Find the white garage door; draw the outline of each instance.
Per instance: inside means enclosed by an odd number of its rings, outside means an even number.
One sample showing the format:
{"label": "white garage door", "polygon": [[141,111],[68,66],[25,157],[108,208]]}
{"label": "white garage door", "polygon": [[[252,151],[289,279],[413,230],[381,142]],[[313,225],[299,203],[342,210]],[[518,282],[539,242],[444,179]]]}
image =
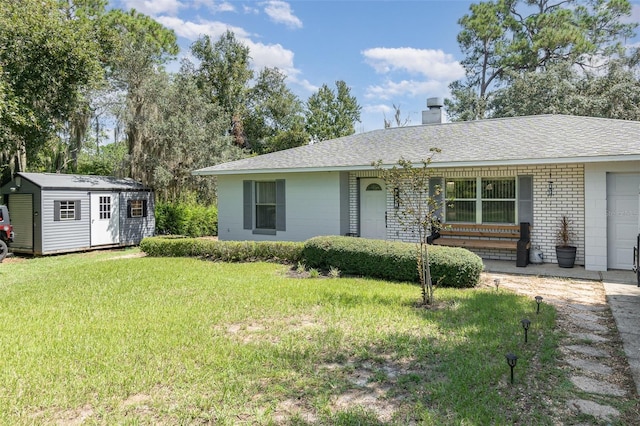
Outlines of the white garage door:
{"label": "white garage door", "polygon": [[12,248],[33,250],[33,205],[32,194],[10,194],[8,204],[11,223],[14,229],[14,241],[10,244]]}
{"label": "white garage door", "polygon": [[639,230],[639,196],[640,174],[634,173],[609,173],[607,177],[607,190],[608,264],[608,268],[628,270],[632,269],[633,250]]}

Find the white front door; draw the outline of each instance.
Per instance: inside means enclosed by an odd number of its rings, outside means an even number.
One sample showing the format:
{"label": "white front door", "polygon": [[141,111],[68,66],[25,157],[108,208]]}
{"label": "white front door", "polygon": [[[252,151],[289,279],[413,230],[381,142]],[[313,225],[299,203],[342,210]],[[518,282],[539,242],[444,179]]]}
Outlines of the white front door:
{"label": "white front door", "polygon": [[608,242],[607,246],[608,268],[628,270],[632,269],[633,248],[636,243],[639,230],[639,212],[638,189],[640,185],[640,174],[634,173],[608,173],[607,178],[607,222]]}
{"label": "white front door", "polygon": [[111,244],[119,243],[119,206],[117,193],[91,193],[91,246]]}
{"label": "white front door", "polygon": [[379,239],[386,239],[386,222],[385,218],[386,210],[386,190],[384,181],[382,179],[362,178],[360,181],[360,236],[364,238]]}

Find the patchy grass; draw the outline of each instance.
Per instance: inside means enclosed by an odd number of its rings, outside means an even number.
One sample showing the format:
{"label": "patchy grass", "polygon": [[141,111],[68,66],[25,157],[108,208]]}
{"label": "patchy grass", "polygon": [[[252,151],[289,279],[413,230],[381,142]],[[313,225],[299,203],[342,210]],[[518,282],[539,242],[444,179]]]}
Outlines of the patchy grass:
{"label": "patchy grass", "polygon": [[[267,263],[229,264],[178,258],[136,258],[134,250],[41,258],[0,265],[0,424],[64,423],[69,424],[284,424],[288,425],[469,424],[551,424],[548,399],[528,393],[534,371],[538,382],[566,384],[554,363],[557,337],[553,330],[556,311],[549,309],[535,316],[535,301],[503,291],[437,289],[438,305],[430,309],[419,308],[420,290],[416,285],[361,279],[312,280],[287,277],[289,267]],[[514,386],[509,383],[509,369],[503,356],[509,351],[519,354]],[[528,342],[525,346],[520,320],[527,315],[532,321]]]}

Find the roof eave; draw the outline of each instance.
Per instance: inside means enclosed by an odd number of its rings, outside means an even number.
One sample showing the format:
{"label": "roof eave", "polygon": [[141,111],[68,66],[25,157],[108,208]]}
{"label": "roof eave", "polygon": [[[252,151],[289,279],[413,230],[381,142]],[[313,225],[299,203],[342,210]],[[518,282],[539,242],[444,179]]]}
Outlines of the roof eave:
{"label": "roof eave", "polygon": [[[439,169],[444,168],[476,167],[501,166],[516,166],[581,163],[594,163],[628,161],[640,161],[640,154],[628,154],[626,155],[612,155],[592,157],[591,156],[579,157],[549,158],[545,158],[505,160],[465,161],[431,162],[430,167]],[[354,171],[368,171],[376,169],[371,165],[356,165],[352,166],[340,166],[297,168],[269,168],[234,170],[211,170],[203,169],[192,171],[192,175],[197,176],[238,175],[266,174],[281,173],[341,172]],[[389,168],[394,166],[394,164],[383,164],[381,168]]]}

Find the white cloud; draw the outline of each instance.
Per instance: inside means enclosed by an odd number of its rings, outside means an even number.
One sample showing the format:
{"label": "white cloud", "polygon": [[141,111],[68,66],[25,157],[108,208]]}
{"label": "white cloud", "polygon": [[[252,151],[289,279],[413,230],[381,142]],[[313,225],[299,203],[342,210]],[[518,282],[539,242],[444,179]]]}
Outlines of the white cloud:
{"label": "white cloud", "polygon": [[185,21],[179,18],[166,16],[161,16],[156,18],[157,21],[166,27],[174,30],[177,35],[191,41],[194,41],[203,35],[207,35],[216,40],[228,30],[232,31],[238,39],[246,38],[249,34],[243,29],[239,27],[235,27],[228,24],[217,21],[210,21],[202,20],[198,22]]}
{"label": "white cloud", "polygon": [[371,104],[363,106],[363,112],[368,113],[374,113],[389,114],[394,112],[393,108],[389,105],[385,104]]}
{"label": "white cloud", "polygon": [[464,70],[460,63],[454,59],[453,55],[444,53],[442,50],[422,49],[410,48],[406,47],[404,48],[374,48],[368,49],[362,52],[366,63],[373,67],[376,72],[383,74],[390,73],[396,71],[404,71],[413,74],[421,74],[429,78],[452,81],[460,78],[464,76]]}
{"label": "white cloud", "polygon": [[290,28],[297,29],[303,27],[302,21],[294,15],[289,3],[278,0],[271,0],[263,3],[265,13],[275,22],[284,24]]}
{"label": "white cloud", "polygon": [[393,100],[408,95],[414,97],[437,96],[448,93],[448,81],[437,81],[433,80],[427,81],[403,80],[399,82],[387,81],[383,85],[368,86],[366,90],[365,97],[370,99]]}
{"label": "white cloud", "polygon": [[259,70],[265,67],[277,68],[287,76],[290,82],[296,84],[309,91],[315,91],[319,89],[306,80],[298,78],[301,72],[294,65],[294,52],[278,44],[266,44],[254,41],[250,38],[251,34],[239,27],[234,27],[218,21],[210,21],[202,20],[198,22],[185,21],[175,17],[162,16],[155,19],[163,25],[175,31],[177,35],[190,41],[194,41],[203,35],[208,35],[215,41],[228,30],[233,32],[237,40],[249,48],[253,69]]}
{"label": "white cloud", "polygon": [[126,9],[135,9],[140,12],[152,16],[156,16],[162,14],[176,15],[179,9],[183,8],[186,6],[178,0],[124,0],[121,2],[125,5]]}
{"label": "white cloud", "polygon": [[256,15],[260,13],[259,9],[245,5],[243,5],[243,10],[245,14],[256,14]]}
{"label": "white cloud", "polygon": [[193,4],[196,8],[205,7],[209,10],[214,13],[231,12],[235,12],[236,10],[235,6],[231,2],[225,1],[220,2],[213,0],[191,0]]}

